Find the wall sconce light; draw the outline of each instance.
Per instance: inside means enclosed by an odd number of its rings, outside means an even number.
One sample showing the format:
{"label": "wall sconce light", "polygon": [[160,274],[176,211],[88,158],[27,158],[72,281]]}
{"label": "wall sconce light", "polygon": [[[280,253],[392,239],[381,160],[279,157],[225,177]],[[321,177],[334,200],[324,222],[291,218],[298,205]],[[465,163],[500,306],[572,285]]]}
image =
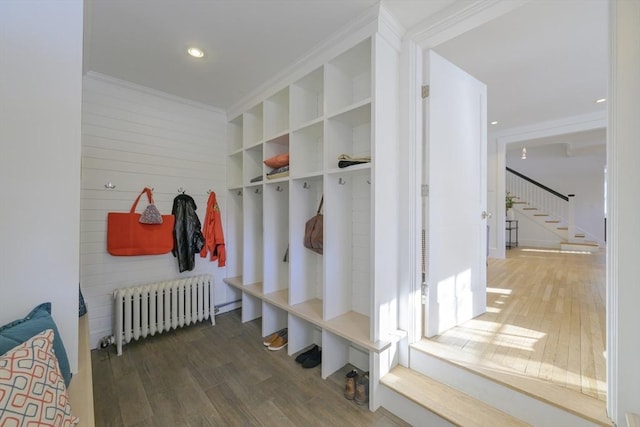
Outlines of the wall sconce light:
{"label": "wall sconce light", "polygon": [[523,147],[522,150],[521,159],[523,160],[527,159],[527,151],[525,147]]}

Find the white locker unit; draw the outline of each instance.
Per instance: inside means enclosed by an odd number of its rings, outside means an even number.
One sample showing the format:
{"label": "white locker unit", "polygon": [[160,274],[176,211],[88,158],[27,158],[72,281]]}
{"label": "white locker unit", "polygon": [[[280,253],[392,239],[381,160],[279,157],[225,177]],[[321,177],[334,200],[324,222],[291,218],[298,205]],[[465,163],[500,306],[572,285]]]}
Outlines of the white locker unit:
{"label": "white locker unit", "polygon": [[[397,227],[397,178],[399,166],[395,160],[398,130],[397,117],[398,47],[376,31],[330,59],[234,118],[228,124],[228,178],[230,230],[226,237],[230,258],[226,282],[242,294],[242,321],[262,317],[263,336],[288,326],[288,354],[293,355],[315,343],[322,347],[321,375],[324,379],[348,363],[371,373],[370,408],[376,409],[375,389],[379,378],[395,360],[394,339],[397,320],[388,315],[391,306],[397,303],[397,243],[381,241],[375,236],[386,236]],[[324,255],[316,254],[303,246],[305,224],[316,212],[324,197]],[[283,153],[290,154],[290,176],[269,180],[266,175],[271,169],[263,164],[264,159]],[[371,162],[343,168],[337,167],[340,154],[371,157]],[[250,182],[257,176],[264,177],[260,182]]]}

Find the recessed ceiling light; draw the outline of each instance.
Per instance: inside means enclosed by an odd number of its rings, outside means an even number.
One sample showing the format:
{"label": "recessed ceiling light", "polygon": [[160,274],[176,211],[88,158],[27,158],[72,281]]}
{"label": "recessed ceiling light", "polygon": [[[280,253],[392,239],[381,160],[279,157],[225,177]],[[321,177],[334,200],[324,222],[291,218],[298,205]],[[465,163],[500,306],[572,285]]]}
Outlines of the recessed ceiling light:
{"label": "recessed ceiling light", "polygon": [[606,101],[606,98],[602,98],[595,100],[595,103],[602,103]]}
{"label": "recessed ceiling light", "polygon": [[189,56],[190,55],[196,58],[201,58],[204,56],[204,52],[198,48],[192,47],[188,49]]}
{"label": "recessed ceiling light", "polygon": [[498,124],[498,121],[494,121],[490,122],[491,125],[495,125]]}

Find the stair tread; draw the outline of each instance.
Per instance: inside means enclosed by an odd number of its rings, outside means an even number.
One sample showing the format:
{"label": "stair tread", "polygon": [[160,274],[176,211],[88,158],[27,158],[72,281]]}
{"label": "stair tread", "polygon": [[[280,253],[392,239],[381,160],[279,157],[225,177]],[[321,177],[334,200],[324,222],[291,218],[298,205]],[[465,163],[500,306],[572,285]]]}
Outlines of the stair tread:
{"label": "stair tread", "polygon": [[560,223],[560,220],[547,220],[544,222],[549,223]]}
{"label": "stair tread", "polygon": [[534,214],[534,216],[538,217],[542,217],[549,216],[549,214],[539,213],[541,214]]}
{"label": "stair tread", "polygon": [[442,344],[429,340],[424,339],[411,345],[413,349],[423,352],[446,362],[467,370],[502,385],[568,411],[578,416],[586,419],[596,424],[609,427],[613,425],[607,416],[605,402],[569,389],[534,378],[521,375],[522,373],[492,362],[480,360],[476,357],[462,352],[453,350]]}
{"label": "stair tread", "polygon": [[563,245],[573,245],[586,246],[590,246],[599,247],[599,244],[596,242],[589,241],[579,242],[572,242],[564,241],[560,243]]}
{"label": "stair tread", "polygon": [[529,424],[501,411],[460,391],[432,379],[417,372],[401,366],[397,366],[380,380],[383,384],[450,422],[457,425],[464,426],[530,426]]}
{"label": "stair tread", "polygon": [[529,207],[527,208],[523,208],[523,210],[538,210],[538,209],[533,207]]}

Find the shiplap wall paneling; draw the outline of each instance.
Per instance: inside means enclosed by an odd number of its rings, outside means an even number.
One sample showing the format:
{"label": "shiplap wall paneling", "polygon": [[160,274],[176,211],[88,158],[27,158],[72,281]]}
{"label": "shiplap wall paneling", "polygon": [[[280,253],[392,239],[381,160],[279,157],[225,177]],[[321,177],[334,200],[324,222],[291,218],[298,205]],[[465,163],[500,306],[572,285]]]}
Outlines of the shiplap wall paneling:
{"label": "shiplap wall paneling", "polygon": [[[226,197],[226,118],[223,112],[184,100],[98,75],[89,74],[83,80],[83,105],[81,204],[81,285],[89,307],[91,347],[96,347],[102,337],[112,334],[113,290],[120,287],[154,282],[210,272],[215,278],[214,298],[217,305],[233,298],[222,281],[226,271],[215,263],[197,256],[194,271],[179,273],[177,261],[171,253],[153,256],[117,257],[108,254],[106,248],[107,212],[127,212],[143,187],[152,187],[156,206],[164,214],[170,214],[174,199],[181,189],[194,198],[200,220],[204,222],[209,190],[215,191],[223,214],[222,222],[225,227]],[[141,212],[148,203],[141,198],[137,211]],[[104,188],[107,183],[115,185],[113,189]]]}

